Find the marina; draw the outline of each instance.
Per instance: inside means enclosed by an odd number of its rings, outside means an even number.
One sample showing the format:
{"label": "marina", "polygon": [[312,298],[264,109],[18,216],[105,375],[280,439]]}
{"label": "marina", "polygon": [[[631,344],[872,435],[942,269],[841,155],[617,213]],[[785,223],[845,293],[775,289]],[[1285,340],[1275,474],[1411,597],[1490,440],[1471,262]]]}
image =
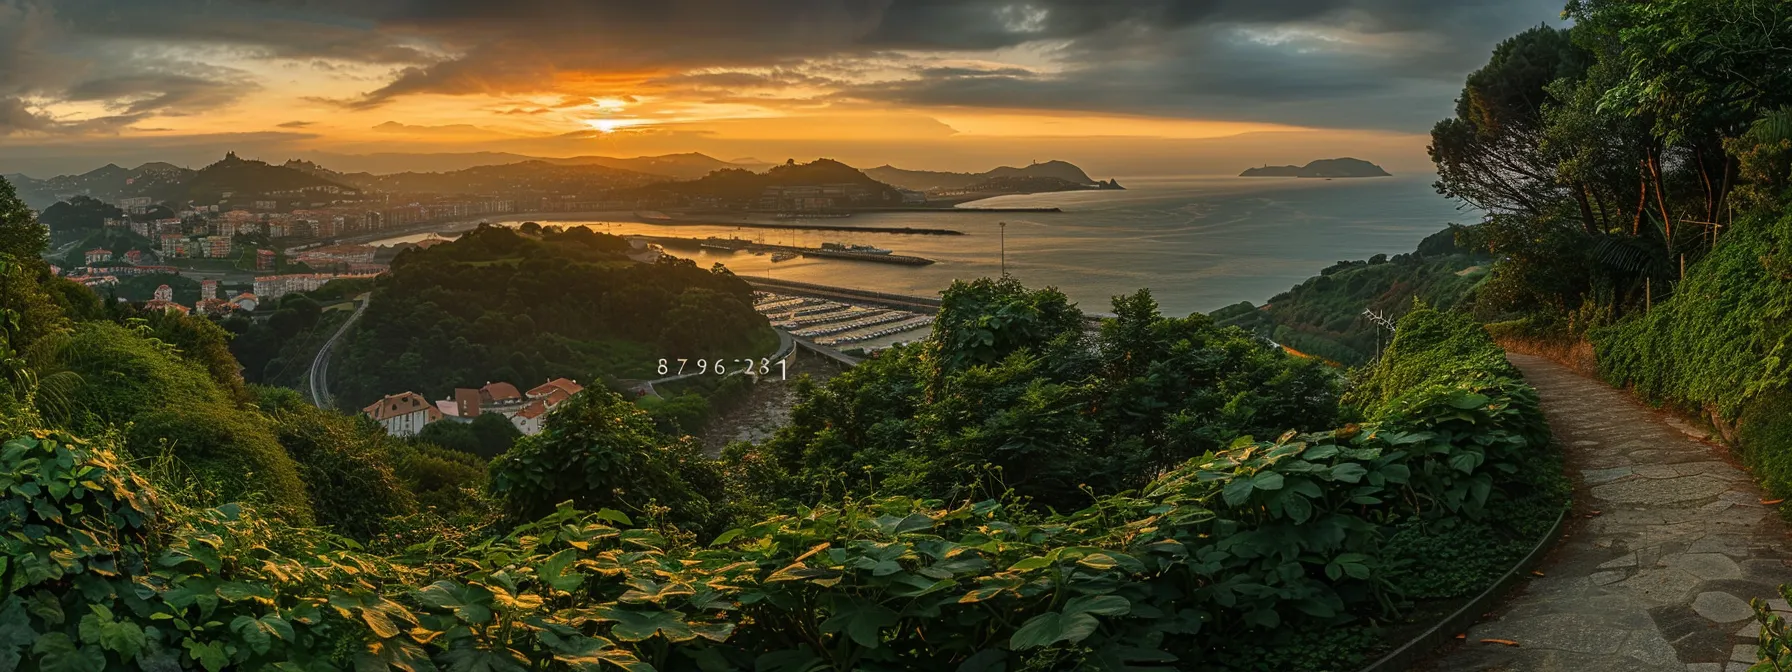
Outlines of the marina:
{"label": "marina", "polygon": [[877,305],[863,305],[850,301],[783,294],[764,290],[755,292],[755,309],[767,318],[773,326],[785,330],[796,338],[808,340],[816,345],[831,347],[862,344],[857,346],[869,352],[885,348],[900,342],[912,342],[925,337],[935,318],[931,314]]}

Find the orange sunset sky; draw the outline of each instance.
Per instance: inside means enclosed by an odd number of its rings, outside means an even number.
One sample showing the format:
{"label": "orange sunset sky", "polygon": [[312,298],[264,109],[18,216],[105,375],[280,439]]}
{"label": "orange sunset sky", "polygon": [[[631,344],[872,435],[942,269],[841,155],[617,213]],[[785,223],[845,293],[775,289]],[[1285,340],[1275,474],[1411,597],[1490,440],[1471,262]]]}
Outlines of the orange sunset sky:
{"label": "orange sunset sky", "polygon": [[228,149],[274,161],[297,156],[341,163],[345,154],[504,152],[536,156],[628,156],[698,151],[723,159],[837,158],[857,165],[962,170],[1058,158],[1107,175],[1235,172],[1247,166],[1353,154],[1408,173],[1429,169],[1424,149],[1431,123],[1451,113],[1461,82],[1498,40],[1527,26],[1559,21],[1560,1],[1309,0],[965,1],[911,0],[667,0],[659,2],[423,0],[0,0],[0,172],[40,176],[155,160],[201,165]]}

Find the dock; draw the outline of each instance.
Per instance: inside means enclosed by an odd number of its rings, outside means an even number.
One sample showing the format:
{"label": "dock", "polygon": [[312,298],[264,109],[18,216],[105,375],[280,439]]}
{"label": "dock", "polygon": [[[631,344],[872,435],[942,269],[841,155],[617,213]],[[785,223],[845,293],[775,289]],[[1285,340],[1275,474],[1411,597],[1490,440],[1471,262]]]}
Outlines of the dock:
{"label": "dock", "polygon": [[726,250],[773,253],[787,252],[809,257],[825,258],[913,266],[929,265],[937,262],[931,259],[914,256],[891,254],[879,254],[759,243],[738,238],[724,239],[708,238],[704,239],[662,236],[630,235],[625,237],[632,240],[638,240],[671,248]]}
{"label": "dock", "polygon": [[[812,220],[803,220],[795,222],[713,221],[702,218],[702,214],[647,216],[637,212],[634,218],[642,223],[669,226],[683,226],[690,225],[780,230],[829,231],[843,231],[881,233],[904,235],[966,235],[963,231],[935,228],[859,226],[819,223],[804,223]],[[729,214],[741,214],[737,211],[733,213],[718,213],[725,217]]]}

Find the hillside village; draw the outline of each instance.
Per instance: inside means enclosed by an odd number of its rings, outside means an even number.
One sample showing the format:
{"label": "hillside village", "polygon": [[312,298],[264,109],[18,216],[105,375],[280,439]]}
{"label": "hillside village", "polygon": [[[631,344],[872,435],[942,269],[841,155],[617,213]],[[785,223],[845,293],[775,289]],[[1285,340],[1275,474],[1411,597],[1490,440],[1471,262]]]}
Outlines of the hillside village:
{"label": "hillside village", "polygon": [[416,436],[427,425],[438,421],[469,422],[484,414],[502,414],[522,435],[535,435],[541,431],[544,417],[557,406],[585,389],[574,381],[564,378],[556,378],[523,392],[509,382],[489,382],[480,388],[456,388],[450,398],[430,402],[417,392],[407,391],[389,395],[363,408],[362,413],[377,423],[390,435],[401,437]]}

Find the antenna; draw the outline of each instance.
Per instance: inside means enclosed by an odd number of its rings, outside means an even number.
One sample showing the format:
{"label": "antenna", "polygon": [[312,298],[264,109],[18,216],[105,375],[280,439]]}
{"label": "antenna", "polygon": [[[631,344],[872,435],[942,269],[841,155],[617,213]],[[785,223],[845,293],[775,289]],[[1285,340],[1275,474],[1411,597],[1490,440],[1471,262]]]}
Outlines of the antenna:
{"label": "antenna", "polygon": [[1376,313],[1372,308],[1365,308],[1362,314],[1369,319],[1371,323],[1379,327],[1376,332],[1377,337],[1376,358],[1379,359],[1382,353],[1382,330],[1384,329],[1389,333],[1396,333],[1397,331],[1395,323],[1384,315]]}
{"label": "antenna", "polygon": [[1008,273],[1006,269],[1005,246],[1005,234],[1006,222],[1002,221],[998,223],[999,227],[1000,250],[1001,268],[1001,274],[1004,279],[1008,278]]}

